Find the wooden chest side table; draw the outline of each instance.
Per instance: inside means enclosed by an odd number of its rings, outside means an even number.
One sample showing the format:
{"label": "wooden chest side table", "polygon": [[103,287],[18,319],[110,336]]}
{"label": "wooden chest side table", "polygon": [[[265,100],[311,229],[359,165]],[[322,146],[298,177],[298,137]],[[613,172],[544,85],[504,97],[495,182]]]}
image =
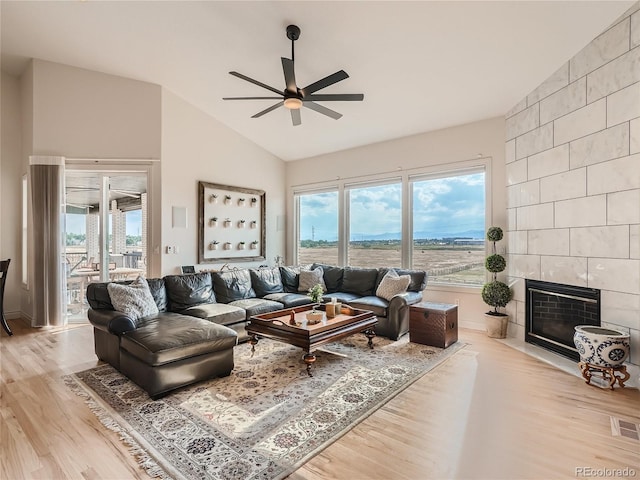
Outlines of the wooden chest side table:
{"label": "wooden chest side table", "polygon": [[416,343],[433,346],[441,348],[446,348],[458,340],[458,312],[457,305],[449,304],[426,302],[422,302],[410,306],[410,323],[409,327],[410,341]]}

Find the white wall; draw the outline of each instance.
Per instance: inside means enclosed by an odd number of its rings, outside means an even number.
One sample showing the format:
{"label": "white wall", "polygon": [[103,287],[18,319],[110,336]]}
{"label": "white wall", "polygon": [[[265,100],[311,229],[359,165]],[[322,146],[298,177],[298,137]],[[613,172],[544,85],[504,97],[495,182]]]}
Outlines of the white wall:
{"label": "white wall", "polygon": [[0,183],[0,219],[0,259],[11,259],[5,290],[4,301],[4,310],[7,318],[19,318],[21,303],[21,219],[22,187],[21,178],[22,172],[21,155],[22,145],[21,130],[21,101],[19,80],[15,77],[2,72],[0,105],[2,105],[1,120]]}
{"label": "white wall", "polygon": [[69,158],[117,158],[156,159],[160,157],[160,109],[161,87],[152,84],[40,60],[33,60],[34,83],[33,108],[33,154],[60,155]]}
{"label": "white wall", "polygon": [[509,232],[509,273],[515,284],[514,302],[510,303],[512,334],[524,339],[525,311],[525,278],[601,289],[601,324],[629,333],[631,337],[630,363],[640,364],[640,15],[638,2],[630,11],[585,47],[510,111],[506,120],[506,147]]}
{"label": "white wall", "polygon": [[[506,209],[504,143],[505,128],[503,117],[487,120],[365,146],[339,152],[287,163],[287,185],[288,189],[287,218],[293,218],[292,188],[296,186],[336,180],[337,175],[341,178],[356,178],[362,176],[389,173],[466,161],[482,157],[491,157],[491,225],[506,227]],[[428,285],[424,295],[426,300],[450,303],[459,302],[459,319],[461,326],[483,329],[483,314],[489,308],[482,302],[478,289],[454,287],[436,287]],[[294,244],[288,243],[287,260],[292,260]],[[288,239],[293,239],[292,222],[288,221]]]}
{"label": "white wall", "polygon": [[[266,194],[266,257],[265,261],[229,263],[233,266],[250,267],[266,263],[273,265],[273,258],[277,255],[284,255],[285,245],[285,232],[277,229],[278,217],[285,214],[285,169],[284,162],[169,91],[163,88],[162,97],[162,256],[162,275],[179,273],[179,265],[197,265],[196,270],[220,268],[225,262],[197,264],[199,227],[198,222],[198,182],[202,181],[240,187],[264,190]],[[172,210],[174,206],[187,208],[187,228],[172,228]],[[165,254],[165,246],[178,246],[179,254]]]}

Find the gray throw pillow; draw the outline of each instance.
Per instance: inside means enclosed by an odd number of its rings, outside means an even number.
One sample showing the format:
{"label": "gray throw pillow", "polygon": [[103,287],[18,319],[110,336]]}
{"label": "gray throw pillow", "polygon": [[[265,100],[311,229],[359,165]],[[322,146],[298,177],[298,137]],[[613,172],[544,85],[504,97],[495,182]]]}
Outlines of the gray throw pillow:
{"label": "gray throw pillow", "polygon": [[380,297],[388,301],[391,301],[392,297],[398,294],[406,292],[407,288],[410,284],[411,278],[409,275],[404,275],[400,276],[392,269],[386,273],[376,291],[376,296]]}
{"label": "gray throw pillow", "polygon": [[321,284],[324,292],[328,291],[323,278],[323,270],[320,266],[313,270],[300,270],[298,290],[300,292],[308,292],[310,288],[317,284]]}
{"label": "gray throw pillow", "polygon": [[147,316],[159,313],[158,308],[150,291],[148,283],[143,277],[139,276],[135,281],[128,285],[113,283],[109,283],[107,287],[111,300],[111,302],[115,310],[122,312],[134,320]]}

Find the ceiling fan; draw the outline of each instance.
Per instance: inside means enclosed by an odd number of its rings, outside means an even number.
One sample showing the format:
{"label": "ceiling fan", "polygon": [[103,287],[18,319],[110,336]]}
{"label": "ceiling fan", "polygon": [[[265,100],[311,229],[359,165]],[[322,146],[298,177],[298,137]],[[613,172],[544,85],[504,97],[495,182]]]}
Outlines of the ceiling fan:
{"label": "ceiling fan", "polygon": [[323,78],[301,89],[297,87],[294,69],[294,42],[300,37],[300,28],[295,25],[289,25],[286,29],[286,35],[291,41],[292,48],[291,59],[281,57],[286,87],[282,91],[234,71],[228,72],[232,75],[278,94],[280,97],[226,97],[222,100],[264,100],[277,99],[279,102],[255,114],[250,118],[257,118],[282,106],[290,110],[293,126],[301,125],[301,117],[300,110],[303,106],[337,120],[343,115],[315,102],[320,101],[363,101],[364,94],[313,94],[316,92],[349,77],[346,72],[342,70]]}

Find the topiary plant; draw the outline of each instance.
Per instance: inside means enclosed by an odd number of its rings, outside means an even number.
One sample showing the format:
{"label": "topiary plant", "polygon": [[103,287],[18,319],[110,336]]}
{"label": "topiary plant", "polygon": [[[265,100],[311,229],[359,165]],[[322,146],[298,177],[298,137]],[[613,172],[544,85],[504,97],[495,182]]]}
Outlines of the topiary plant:
{"label": "topiary plant", "polygon": [[492,273],[492,281],[484,284],[481,294],[483,301],[488,305],[494,307],[493,311],[487,313],[491,315],[501,316],[506,315],[499,312],[497,308],[505,307],[512,298],[513,294],[509,286],[502,282],[497,280],[497,274],[505,270],[506,266],[506,261],[503,256],[497,253],[496,248],[496,242],[500,241],[503,237],[503,230],[499,227],[490,227],[487,231],[487,239],[492,242],[492,254],[487,257],[485,261],[485,266],[488,271]]}

